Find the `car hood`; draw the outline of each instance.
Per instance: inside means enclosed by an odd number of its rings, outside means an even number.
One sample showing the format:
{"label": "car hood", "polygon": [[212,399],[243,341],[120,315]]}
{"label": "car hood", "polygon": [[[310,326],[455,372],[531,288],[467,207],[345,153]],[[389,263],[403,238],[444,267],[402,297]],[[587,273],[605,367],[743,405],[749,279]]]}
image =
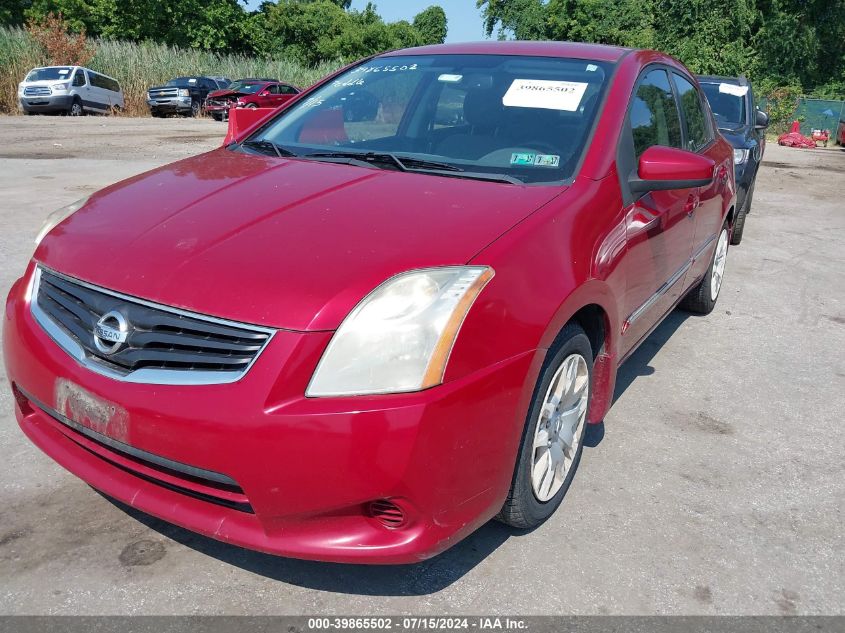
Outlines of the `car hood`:
{"label": "car hood", "polygon": [[742,126],[737,128],[731,129],[719,128],[719,131],[732,146],[733,147],[739,149],[747,148],[752,143],[748,136],[749,128],[746,126]]}
{"label": "car hood", "polygon": [[300,331],[335,329],[354,306],[377,285],[395,274],[415,268],[463,264],[519,221],[563,191],[564,187],[522,186],[262,156],[220,149],[137,176],[100,191],[80,210],[56,227],[41,243],[34,257],[46,266],[97,285],[156,302],[227,319]]}
{"label": "car hood", "polygon": [[239,91],[224,89],[220,90],[216,90],[209,93],[208,98],[219,98],[231,96],[242,96],[252,94]]}

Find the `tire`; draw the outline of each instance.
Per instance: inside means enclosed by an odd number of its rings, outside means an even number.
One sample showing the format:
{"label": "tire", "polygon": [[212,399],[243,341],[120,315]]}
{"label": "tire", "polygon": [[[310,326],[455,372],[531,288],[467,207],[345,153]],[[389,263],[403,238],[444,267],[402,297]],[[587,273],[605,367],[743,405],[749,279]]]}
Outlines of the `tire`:
{"label": "tire", "polygon": [[732,231],[730,245],[739,245],[742,240],[746,218],[750,211],[753,198],[754,188],[754,183],[753,181],[746,195],[744,202],[743,207],[736,217]]}
{"label": "tire", "polygon": [[258,107],[257,104],[254,103],[250,103],[245,106],[245,107],[249,109],[255,109]]}
{"label": "tire", "polygon": [[155,118],[163,118],[164,114],[161,112],[157,110],[151,110],[151,116]]}
{"label": "tire", "polygon": [[216,121],[221,122],[223,121],[223,115],[219,114],[212,114],[212,118]]}
{"label": "tire", "polygon": [[[509,493],[497,519],[506,524],[521,529],[533,529],[549,518],[559,506],[571,483],[580,461],[592,389],[593,359],[590,341],[581,327],[570,323],[561,332],[543,364],[528,413]],[[561,444],[552,444],[565,447],[560,454],[568,458],[562,469],[547,470],[543,466],[554,453],[551,448],[544,451],[542,432],[549,438],[549,427],[541,425],[552,423],[543,412],[560,383],[558,379],[564,381],[564,394],[565,410],[572,412],[569,418],[561,415],[557,420],[568,422],[561,431],[570,437]],[[568,371],[573,363],[577,368],[574,392],[568,391]],[[539,493],[533,475],[535,469],[541,473]],[[546,489],[543,473],[547,476],[552,471],[552,485]],[[560,412],[555,408],[553,415]]]}
{"label": "tire", "polygon": [[[730,230],[727,221],[723,226],[716,240],[716,244],[710,264],[704,276],[698,284],[689,291],[680,304],[681,308],[690,312],[705,315],[711,313],[717,302],[724,274],[727,255]],[[720,269],[718,276],[713,273],[716,268]]]}
{"label": "tire", "polygon": [[84,110],[81,102],[78,98],[74,98],[68,110],[68,116],[84,116]]}
{"label": "tire", "polygon": [[193,100],[191,104],[191,107],[189,116],[195,118],[199,116],[201,111],[201,105],[199,101]]}

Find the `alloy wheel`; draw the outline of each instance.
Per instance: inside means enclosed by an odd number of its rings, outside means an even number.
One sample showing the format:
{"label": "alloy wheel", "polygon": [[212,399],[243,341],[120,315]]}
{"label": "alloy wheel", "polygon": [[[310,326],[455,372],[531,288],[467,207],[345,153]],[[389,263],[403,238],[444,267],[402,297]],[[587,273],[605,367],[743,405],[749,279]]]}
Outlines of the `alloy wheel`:
{"label": "alloy wheel", "polygon": [[547,502],[555,496],[563,485],[576,457],[589,401],[589,373],[586,361],[580,354],[572,354],[565,358],[554,375],[546,393],[534,433],[531,479],[533,493],[540,502]]}
{"label": "alloy wheel", "polygon": [[711,294],[711,300],[715,301],[718,296],[720,289],[725,269],[729,238],[727,229],[723,229],[719,237],[714,256],[710,288]]}

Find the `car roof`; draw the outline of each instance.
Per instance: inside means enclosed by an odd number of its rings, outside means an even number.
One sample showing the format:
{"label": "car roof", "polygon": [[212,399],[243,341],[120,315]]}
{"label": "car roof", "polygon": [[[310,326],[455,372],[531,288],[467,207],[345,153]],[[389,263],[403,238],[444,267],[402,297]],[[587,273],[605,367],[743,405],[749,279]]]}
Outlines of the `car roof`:
{"label": "car roof", "polygon": [[266,78],[241,78],[233,81],[233,83],[241,83],[239,82],[248,83],[246,82],[253,83],[281,83],[279,80]]}
{"label": "car roof", "polygon": [[607,45],[571,42],[531,41],[485,41],[477,42],[431,45],[397,50],[386,53],[379,57],[415,54],[416,55],[475,54],[556,57],[582,59],[610,62],[617,62],[626,54],[635,49]]}
{"label": "car roof", "polygon": [[700,83],[725,83],[743,86],[749,85],[747,78],[743,76],[735,77],[711,75],[696,75],[696,77]]}

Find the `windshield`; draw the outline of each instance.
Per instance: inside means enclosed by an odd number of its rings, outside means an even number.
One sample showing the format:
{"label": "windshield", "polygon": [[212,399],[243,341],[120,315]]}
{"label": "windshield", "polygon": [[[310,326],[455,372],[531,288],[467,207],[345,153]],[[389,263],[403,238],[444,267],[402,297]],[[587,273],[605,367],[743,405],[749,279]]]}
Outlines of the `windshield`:
{"label": "windshield", "polygon": [[255,83],[233,82],[226,89],[231,91],[244,93],[247,94],[254,94],[258,92],[265,84],[261,83]]}
{"label": "windshield", "polygon": [[254,147],[262,143],[299,156],[332,153],[335,160],[354,153],[394,154],[381,166],[461,177],[502,175],[502,179],[525,182],[547,182],[565,180],[572,175],[586,144],[609,71],[609,64],[595,61],[538,57],[489,55],[432,55],[376,58],[355,67],[334,79],[263,127],[244,144]]}
{"label": "windshield", "polygon": [[33,69],[27,76],[25,81],[29,82],[49,80],[57,80],[68,79],[73,69],[72,67],[49,67],[47,68],[41,68]]}
{"label": "windshield", "polygon": [[717,121],[718,127],[733,128],[746,124],[746,97],[748,87],[725,83],[702,83],[701,86],[706,96]]}
{"label": "windshield", "polygon": [[198,79],[194,77],[184,77],[180,78],[176,78],[168,81],[165,85],[175,87],[187,85],[194,85],[198,83]]}

